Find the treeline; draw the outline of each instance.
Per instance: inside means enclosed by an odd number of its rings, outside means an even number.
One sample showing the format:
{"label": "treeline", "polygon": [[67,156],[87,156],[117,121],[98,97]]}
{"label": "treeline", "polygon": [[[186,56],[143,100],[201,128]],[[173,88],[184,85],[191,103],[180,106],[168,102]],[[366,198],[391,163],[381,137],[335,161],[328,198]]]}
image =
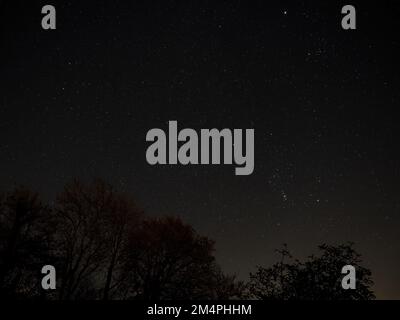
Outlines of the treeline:
{"label": "treeline", "polygon": [[[279,251],[282,259],[271,267],[258,267],[248,283],[239,280],[233,275],[226,275],[217,263],[214,254],[214,241],[200,235],[190,226],[175,217],[149,218],[138,208],[129,195],[115,191],[112,186],[100,180],[87,184],[76,181],[67,184],[52,205],[43,203],[38,194],[24,188],[19,188],[7,193],[0,194],[0,299],[35,299],[68,300],[94,299],[195,300],[260,299],[347,299],[360,300],[373,298],[371,272],[362,266],[360,257],[351,244],[336,246],[320,245],[320,255],[309,257],[304,263],[292,258],[286,248]],[[357,290],[344,290],[341,286],[341,268],[349,263],[357,269]],[[41,284],[42,277],[41,268],[45,265],[53,265],[57,272],[57,290],[43,290]]]}

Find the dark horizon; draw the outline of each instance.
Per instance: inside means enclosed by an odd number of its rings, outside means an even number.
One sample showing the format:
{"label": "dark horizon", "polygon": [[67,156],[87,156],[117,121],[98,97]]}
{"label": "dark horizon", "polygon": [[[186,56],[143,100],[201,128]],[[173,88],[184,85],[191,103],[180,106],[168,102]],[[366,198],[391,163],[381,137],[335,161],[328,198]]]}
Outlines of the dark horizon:
{"label": "dark horizon", "polygon": [[[46,201],[52,201],[66,183],[75,178],[89,180],[94,177],[101,177],[120,190],[129,193],[150,216],[177,215],[203,235],[216,241],[216,256],[224,271],[246,278],[256,265],[270,265],[276,261],[275,249],[286,243],[296,257],[305,257],[313,253],[320,243],[336,244],[352,241],[373,275],[375,292],[378,299],[400,299],[400,179],[398,136],[399,132],[399,68],[400,44],[398,37],[400,6],[395,2],[353,1],[357,11],[357,30],[345,31],[340,27],[342,2],[286,1],[278,3],[227,1],[200,4],[172,2],[161,4],[155,1],[137,2],[116,1],[99,4],[93,1],[70,1],[51,1],[57,9],[57,30],[45,31],[41,28],[41,8],[46,1],[1,1],[1,36],[0,191],[10,191],[15,185],[24,185],[39,192]],[[255,170],[250,176],[235,176],[230,165],[174,165],[152,166],[146,162],[146,133],[155,127],[166,130],[171,120],[177,120],[180,128],[255,129]]]}

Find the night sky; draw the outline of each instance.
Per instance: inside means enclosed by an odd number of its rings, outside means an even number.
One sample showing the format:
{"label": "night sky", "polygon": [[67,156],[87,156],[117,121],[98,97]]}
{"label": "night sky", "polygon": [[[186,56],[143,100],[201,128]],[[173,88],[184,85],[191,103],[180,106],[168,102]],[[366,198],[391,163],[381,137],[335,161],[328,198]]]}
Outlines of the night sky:
{"label": "night sky", "polygon": [[[0,67],[0,190],[8,190],[22,184],[40,192],[46,200],[52,201],[65,183],[74,179],[104,178],[120,190],[129,192],[149,215],[171,214],[180,216],[200,233],[216,240],[217,258],[225,271],[237,273],[244,280],[257,265],[269,265],[278,260],[273,250],[285,242],[298,258],[315,252],[320,243],[337,244],[353,240],[373,274],[377,298],[400,298],[400,192],[399,137],[400,69],[400,5],[395,1],[366,2],[320,1],[125,1],[0,1],[1,18]],[[178,120],[178,128],[231,128],[255,128],[255,170],[251,176],[235,176],[232,165],[150,166],[146,161],[146,132],[153,128],[168,129],[168,120]],[[46,4],[55,5],[57,12],[57,30],[46,31],[41,28],[41,7]],[[357,9],[357,31],[341,29],[341,7],[352,3]]]}

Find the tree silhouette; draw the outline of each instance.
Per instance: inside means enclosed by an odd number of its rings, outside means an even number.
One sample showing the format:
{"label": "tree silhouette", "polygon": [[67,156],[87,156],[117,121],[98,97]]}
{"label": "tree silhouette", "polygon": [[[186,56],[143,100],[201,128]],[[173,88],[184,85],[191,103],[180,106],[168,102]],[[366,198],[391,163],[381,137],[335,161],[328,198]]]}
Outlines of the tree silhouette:
{"label": "tree silhouette", "polygon": [[129,243],[129,235],[135,232],[139,227],[142,216],[142,212],[137,209],[135,205],[126,195],[120,194],[115,196],[112,209],[109,211],[105,218],[106,219],[105,234],[107,238],[108,248],[107,250],[108,254],[106,260],[106,278],[103,293],[103,299],[106,300],[110,298],[110,296],[119,297],[120,287],[124,285],[126,275],[124,274],[127,255],[126,254]]}
{"label": "tree silhouette", "polygon": [[[169,217],[151,219],[144,221],[139,232],[132,235],[129,250],[130,263],[127,268],[133,271],[130,278],[131,290],[129,294],[131,298],[151,300],[210,299],[215,298],[219,295],[228,298],[234,295],[238,295],[240,290],[240,284],[235,283],[234,277],[223,277],[213,255],[214,249],[214,242],[207,238],[199,235],[190,226],[183,223],[179,218]],[[219,292],[216,284],[221,284]]]}
{"label": "tree silhouette", "polygon": [[[96,180],[88,184],[77,181],[67,184],[55,203],[51,208],[42,204],[36,194],[22,188],[0,198],[0,293],[2,297],[37,298],[70,300],[77,299],[222,299],[237,298],[242,296],[244,285],[233,276],[225,275],[215,261],[214,252],[214,242],[197,234],[192,227],[183,223],[179,218],[167,217],[152,219],[143,219],[143,214],[128,196],[117,192],[108,184],[101,180]],[[41,268],[47,264],[55,265],[57,272],[57,287],[56,291],[46,292],[40,288]]]}
{"label": "tree silhouette", "polygon": [[118,286],[117,282],[119,269],[122,259],[123,248],[126,242],[128,233],[132,231],[137,226],[140,215],[134,204],[129,198],[122,194],[115,193],[112,187],[103,181],[98,180],[88,185],[75,181],[67,185],[57,200],[57,215],[59,228],[57,234],[61,272],[61,286],[59,292],[59,299],[99,298],[108,299],[113,290]]}
{"label": "tree silhouette", "polygon": [[[234,276],[225,274],[215,260],[214,242],[207,237],[199,235],[192,227],[176,217],[146,218],[128,195],[118,192],[102,180],[96,180],[88,184],[77,181],[67,184],[52,206],[42,204],[37,194],[25,188],[18,188],[8,194],[0,194],[0,298],[59,299],[65,300],[84,299],[195,300],[202,299],[219,300],[251,298],[258,299],[290,300],[294,299],[327,300],[354,300],[373,299],[371,272],[363,266],[360,256],[354,249],[352,243],[336,246],[320,245],[318,255],[312,255],[302,262],[292,257],[286,245],[278,251],[281,259],[270,268],[258,267],[255,273],[250,275],[250,282],[245,284]],[[48,293],[41,289],[41,268],[47,264],[55,265],[57,272],[57,289]],[[341,285],[342,276],[341,271],[344,265],[355,266],[357,279],[356,290],[344,290]]]}
{"label": "tree silhouette", "polygon": [[16,189],[8,195],[4,195],[0,197],[0,296],[5,297],[23,298],[27,296],[34,297],[39,297],[40,293],[40,271],[43,265],[47,264],[51,260],[50,256],[51,232],[52,228],[49,208],[41,203],[38,194],[21,187]]}
{"label": "tree silhouette", "polygon": [[[281,261],[268,268],[258,267],[256,273],[250,275],[249,291],[251,296],[258,299],[267,300],[363,300],[376,298],[371,289],[373,283],[370,270],[362,266],[360,256],[354,249],[352,243],[348,243],[337,246],[332,246],[324,244],[319,246],[320,256],[311,255],[304,263],[297,260],[290,262],[285,260],[293,260],[285,244],[284,249],[276,251],[281,255]],[[341,285],[341,281],[344,275],[340,273],[344,265],[352,265],[356,270],[357,285],[355,290],[344,290]]]}

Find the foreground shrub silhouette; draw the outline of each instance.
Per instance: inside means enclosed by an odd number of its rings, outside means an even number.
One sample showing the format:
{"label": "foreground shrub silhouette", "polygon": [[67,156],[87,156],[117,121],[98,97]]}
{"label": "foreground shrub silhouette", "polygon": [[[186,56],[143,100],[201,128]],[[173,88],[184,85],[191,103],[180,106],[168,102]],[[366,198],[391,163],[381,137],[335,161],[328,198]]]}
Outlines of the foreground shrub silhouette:
{"label": "foreground shrub silhouette", "polygon": [[[318,246],[320,255],[316,256],[313,255],[303,262],[293,259],[286,246],[281,250],[276,250],[281,256],[281,261],[268,268],[258,267],[256,273],[250,275],[249,291],[251,297],[264,300],[366,300],[375,298],[371,288],[373,284],[370,271],[361,265],[360,255],[354,249],[352,243],[335,246],[330,246],[325,244]],[[345,290],[342,288],[341,281],[344,275],[341,274],[342,267],[346,265],[351,265],[356,268],[356,290]]]}

